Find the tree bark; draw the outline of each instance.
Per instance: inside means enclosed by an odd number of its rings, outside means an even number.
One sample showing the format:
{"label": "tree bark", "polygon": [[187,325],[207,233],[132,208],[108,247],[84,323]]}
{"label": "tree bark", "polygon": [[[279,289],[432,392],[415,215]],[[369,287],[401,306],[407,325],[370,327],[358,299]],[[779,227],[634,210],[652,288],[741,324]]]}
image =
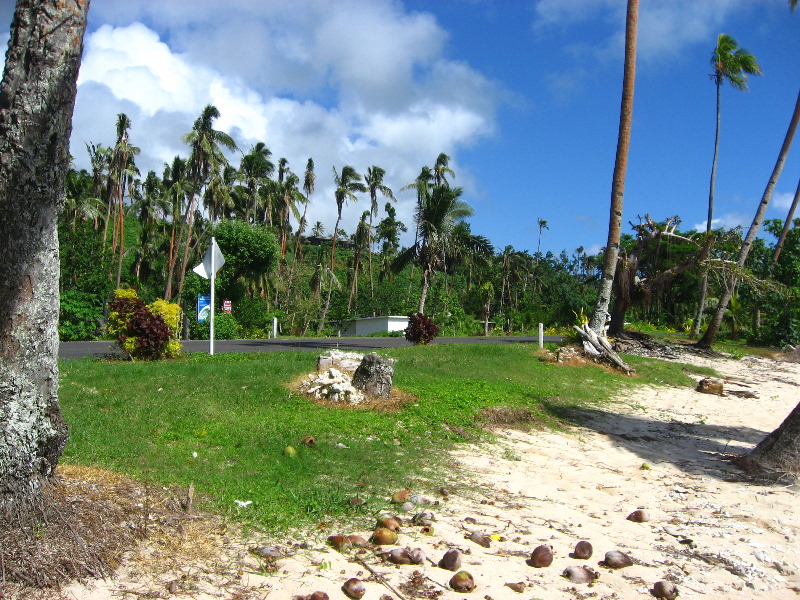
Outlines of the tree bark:
{"label": "tree bark", "polygon": [[775,247],[773,258],[773,263],[778,263],[786,238],[793,222],[795,212],[800,201],[800,181],[798,181],[798,185],[794,196],[781,233]]}
{"label": "tree bark", "polygon": [[624,71],[617,151],[612,183],[609,228],[601,280],[597,300],[590,323],[590,328],[598,335],[604,335],[604,328],[607,320],[620,243],[625,180],[630,142],[633,107],[636,60],[636,47],[638,16],[638,0],[628,0],[626,23]]}
{"label": "tree bark", "polygon": [[58,367],[59,263],[57,229],[57,217],[64,200],[65,178],[69,163],[68,143],[89,0],[17,0],[0,93],[0,281],[0,509],[22,510],[41,501],[43,480],[52,474],[68,438],[68,430],[58,405]]}
{"label": "tree bark", "polygon": [[791,475],[796,476],[800,475],[800,404],[798,404],[780,426],[766,437],[749,453],[740,459],[740,463],[746,470],[769,476]]}
{"label": "tree bark", "polygon": [[[800,91],[798,96],[792,117],[774,168],[748,232],[743,241],[737,260],[738,267],[743,268],[757,233],[763,221],[768,206],[771,200],[773,192],[787,158],[800,118]],[[715,313],[703,337],[697,342],[697,346],[703,348],[710,348],[715,339],[736,286],[735,285],[735,276],[732,285],[727,286],[720,299]]]}

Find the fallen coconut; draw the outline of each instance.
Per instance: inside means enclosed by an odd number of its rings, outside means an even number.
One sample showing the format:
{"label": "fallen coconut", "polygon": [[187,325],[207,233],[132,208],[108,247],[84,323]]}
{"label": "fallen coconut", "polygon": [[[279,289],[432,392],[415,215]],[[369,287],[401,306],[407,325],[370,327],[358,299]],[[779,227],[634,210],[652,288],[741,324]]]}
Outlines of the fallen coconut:
{"label": "fallen coconut", "polygon": [[349,578],[342,586],[342,590],[346,595],[354,600],[360,600],[365,595],[366,589],[363,582],[357,578]]}
{"label": "fallen coconut", "polygon": [[392,495],[392,502],[396,504],[402,504],[408,501],[410,496],[410,492],[407,488],[396,492]]}
{"label": "fallen coconut", "polygon": [[395,548],[389,552],[388,558],[389,562],[399,565],[406,565],[413,564],[407,548]]}
{"label": "fallen coconut", "polygon": [[439,561],[438,566],[441,568],[455,572],[460,569],[462,562],[462,554],[460,550],[456,549],[451,549],[444,554],[443,558]]}
{"label": "fallen coconut", "polygon": [[522,593],[525,590],[526,586],[525,582],[508,582],[503,585],[509,588],[518,593]]}
{"label": "fallen coconut", "polygon": [[473,531],[469,537],[470,540],[486,548],[489,548],[491,544],[491,538],[487,535],[480,531]]}
{"label": "fallen coconut", "polygon": [[528,562],[529,565],[538,568],[549,567],[553,561],[553,548],[549,545],[540,545],[534,549]]}
{"label": "fallen coconut", "polygon": [[655,583],[651,592],[654,597],[666,600],[674,600],[679,595],[678,588],[671,582],[662,580]]}
{"label": "fallen coconut", "polygon": [[384,527],[380,527],[374,531],[371,540],[375,545],[389,545],[397,543],[398,536],[397,532]]}
{"label": "fallen coconut", "polygon": [[276,546],[262,546],[258,547],[254,547],[249,550],[254,555],[266,560],[268,562],[274,561],[279,558],[283,555],[280,549]]}
{"label": "fallen coconut", "polygon": [[402,522],[400,518],[396,516],[382,516],[377,518],[377,528],[385,528],[394,531],[399,531],[402,525]]}
{"label": "fallen coconut", "polygon": [[574,583],[590,583],[599,577],[599,573],[588,567],[584,566],[569,566],[563,571],[562,576]]}
{"label": "fallen coconut", "polygon": [[574,550],[571,556],[573,558],[584,560],[590,559],[593,553],[593,548],[591,543],[587,541],[579,541],[576,545]]}
{"label": "fallen coconut", "polygon": [[606,552],[604,560],[601,564],[604,564],[607,568],[618,569],[633,565],[632,559],[626,554],[617,550]]}
{"label": "fallen coconut", "polygon": [[650,521],[650,517],[647,511],[642,509],[637,509],[627,516],[627,520],[634,522],[641,523]]}
{"label": "fallen coconut", "polygon": [[449,584],[452,589],[457,592],[470,592],[476,588],[473,576],[468,571],[459,571],[450,580]]}

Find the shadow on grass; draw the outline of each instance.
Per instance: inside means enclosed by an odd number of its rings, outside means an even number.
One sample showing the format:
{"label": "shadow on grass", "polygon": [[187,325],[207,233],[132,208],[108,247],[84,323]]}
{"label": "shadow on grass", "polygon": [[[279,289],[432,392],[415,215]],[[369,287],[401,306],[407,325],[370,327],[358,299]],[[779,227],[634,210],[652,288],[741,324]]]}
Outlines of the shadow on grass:
{"label": "shadow on grass", "polygon": [[607,436],[614,445],[625,449],[641,458],[647,464],[669,463],[689,474],[701,475],[727,481],[751,481],[749,477],[730,461],[734,458],[748,451],[765,437],[769,432],[747,427],[735,427],[676,421],[665,421],[642,415],[616,413],[592,407],[566,407],[554,401],[543,400],[543,405],[547,411],[560,420],[570,425],[585,428]]}

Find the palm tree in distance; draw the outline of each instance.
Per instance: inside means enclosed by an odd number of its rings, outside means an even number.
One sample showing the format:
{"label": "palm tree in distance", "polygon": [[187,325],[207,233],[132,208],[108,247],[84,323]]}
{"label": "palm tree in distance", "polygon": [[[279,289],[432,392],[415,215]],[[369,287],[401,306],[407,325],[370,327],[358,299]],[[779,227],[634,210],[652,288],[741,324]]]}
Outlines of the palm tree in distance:
{"label": "palm tree in distance", "polygon": [[537,249],[537,258],[540,254],[541,242],[542,238],[542,234],[544,229],[549,229],[547,220],[539,218],[537,220],[539,231]]}
{"label": "palm tree in distance", "polygon": [[343,207],[347,200],[357,201],[355,192],[365,193],[367,190],[366,186],[361,182],[361,176],[351,165],[347,165],[342,168],[341,175],[333,166],[334,183],[336,184],[335,197],[337,208],[337,220],[333,232],[330,262],[330,268],[334,268],[336,242],[339,235],[339,225],[341,220]]}
{"label": "palm tree in distance", "polygon": [[245,215],[245,220],[249,221],[251,213],[254,221],[258,212],[258,188],[264,184],[265,180],[271,176],[274,170],[274,165],[270,160],[271,152],[263,142],[259,142],[252,146],[247,154],[242,157],[239,170],[242,172],[250,200],[250,204]]}
{"label": "palm tree in distance", "polygon": [[418,233],[417,241],[398,256],[393,262],[392,269],[396,274],[413,262],[422,268],[422,287],[417,312],[423,314],[431,278],[435,270],[444,265],[448,255],[453,256],[466,249],[459,247],[456,227],[459,222],[473,214],[473,209],[461,199],[462,189],[440,186],[426,191],[416,212],[415,217]]}
{"label": "palm tree in distance", "polygon": [[187,163],[188,176],[191,183],[190,200],[184,220],[187,224],[188,230],[185,243],[183,261],[181,265],[177,297],[180,301],[191,246],[196,197],[201,187],[205,185],[213,172],[220,171],[227,163],[222,147],[232,150],[239,149],[232,137],[226,133],[213,128],[214,121],[220,117],[219,109],[210,104],[205,107],[189,132],[182,137],[182,141],[189,145],[191,149]]}
{"label": "palm tree in distance", "polygon": [[382,183],[385,175],[385,170],[377,166],[373,166],[368,168],[364,179],[367,186],[371,202],[371,207],[369,213],[369,222],[367,232],[367,242],[369,265],[370,289],[372,298],[374,301],[374,288],[372,252],[372,243],[373,217],[377,216],[379,208],[378,201],[378,191],[386,198],[396,202],[392,190],[387,186]]}
{"label": "palm tree in distance", "polygon": [[[731,86],[740,91],[748,91],[747,75],[760,75],[761,71],[756,58],[744,48],[740,48],[734,38],[722,32],[718,37],[717,44],[711,56],[711,65],[714,71],[709,77],[715,83],[716,91],[716,123],[714,148],[709,190],[708,212],[706,227],[706,235],[711,237],[713,214],[716,174],[719,150],[721,115],[721,87],[727,81]],[[696,336],[699,332],[704,310],[707,291],[707,271],[701,276],[698,310],[694,322],[692,334]]]}

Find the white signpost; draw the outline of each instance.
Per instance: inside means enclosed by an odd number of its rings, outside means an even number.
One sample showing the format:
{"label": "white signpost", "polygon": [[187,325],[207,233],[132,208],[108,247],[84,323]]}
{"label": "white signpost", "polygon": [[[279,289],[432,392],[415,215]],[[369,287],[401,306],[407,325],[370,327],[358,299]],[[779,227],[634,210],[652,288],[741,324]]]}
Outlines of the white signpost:
{"label": "white signpost", "polygon": [[209,339],[209,351],[210,355],[214,355],[214,332],[215,310],[215,282],[216,274],[222,267],[225,263],[225,259],[216,243],[215,238],[212,236],[210,245],[203,259],[202,263],[194,268],[193,271],[202,277],[210,280],[210,316]]}

